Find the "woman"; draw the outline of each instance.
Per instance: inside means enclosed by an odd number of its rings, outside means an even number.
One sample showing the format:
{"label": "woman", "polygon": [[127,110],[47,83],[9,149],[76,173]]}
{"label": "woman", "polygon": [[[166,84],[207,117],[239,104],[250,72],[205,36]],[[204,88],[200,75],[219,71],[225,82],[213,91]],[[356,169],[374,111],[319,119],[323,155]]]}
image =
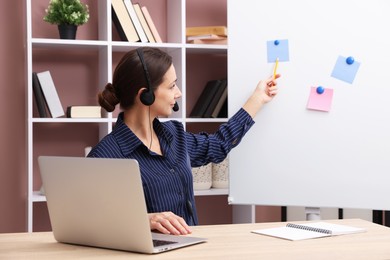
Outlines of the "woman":
{"label": "woman", "polygon": [[176,83],[177,79],[171,56],[156,48],[143,47],[127,52],[120,61],[115,70],[112,84],[108,83],[98,95],[100,105],[109,112],[113,111],[118,103],[123,111],[119,115],[114,129],[97,144],[87,156],[92,157],[115,158],[132,158],[137,160],[140,166],[141,174],[151,229],[164,233],[177,235],[191,233],[189,226],[198,224],[195,205],[193,187],[191,167],[198,167],[212,162],[218,163],[224,160],[231,149],[237,145],[245,134],[254,123],[253,118],[263,105],[271,100],[277,94],[276,81],[279,75],[259,82],[255,90],[241,109],[213,134],[200,133],[196,134],[185,132],[182,123],[173,120],[164,122],[159,122],[158,117],[169,117],[173,111],[178,109],[176,101],[182,94]]}

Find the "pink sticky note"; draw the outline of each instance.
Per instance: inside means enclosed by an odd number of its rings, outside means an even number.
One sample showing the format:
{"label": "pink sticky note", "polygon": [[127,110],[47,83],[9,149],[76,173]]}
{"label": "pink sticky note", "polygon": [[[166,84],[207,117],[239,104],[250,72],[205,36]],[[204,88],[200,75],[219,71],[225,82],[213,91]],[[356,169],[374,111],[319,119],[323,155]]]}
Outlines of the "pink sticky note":
{"label": "pink sticky note", "polygon": [[324,88],[324,92],[320,94],[318,93],[317,92],[317,87],[311,87],[310,95],[309,98],[307,106],[308,109],[324,111],[328,112],[330,110],[332,102],[333,94],[333,89],[328,88]]}

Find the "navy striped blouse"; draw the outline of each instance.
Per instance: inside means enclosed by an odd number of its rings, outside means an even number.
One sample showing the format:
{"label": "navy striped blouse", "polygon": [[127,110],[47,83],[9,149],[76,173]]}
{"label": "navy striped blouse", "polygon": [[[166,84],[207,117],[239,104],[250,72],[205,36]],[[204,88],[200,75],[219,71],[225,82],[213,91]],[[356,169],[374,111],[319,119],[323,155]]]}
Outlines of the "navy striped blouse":
{"label": "navy striped blouse", "polygon": [[249,114],[242,108],[226,123],[222,124],[214,134],[203,133],[195,134],[184,131],[182,123],[174,120],[162,122],[155,118],[153,125],[160,142],[162,156],[150,151],[127,126],[123,120],[123,112],[119,116],[113,131],[103,138],[89,153],[87,157],[114,158],[132,158],[137,160],[140,167],[148,213],[170,211],[184,218],[189,225],[198,225],[194,196],[192,172],[190,167],[198,167],[213,162],[218,163],[224,160],[231,149],[239,143],[244,135],[254,123]]}

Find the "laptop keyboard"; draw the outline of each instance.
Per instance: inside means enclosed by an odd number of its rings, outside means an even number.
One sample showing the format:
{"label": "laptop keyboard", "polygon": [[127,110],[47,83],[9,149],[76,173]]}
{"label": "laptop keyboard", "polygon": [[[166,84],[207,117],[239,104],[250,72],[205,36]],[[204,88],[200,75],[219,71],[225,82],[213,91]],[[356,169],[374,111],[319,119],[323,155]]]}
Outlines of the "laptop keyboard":
{"label": "laptop keyboard", "polygon": [[154,247],[166,245],[171,244],[173,244],[178,243],[173,241],[161,240],[153,239],[153,243]]}

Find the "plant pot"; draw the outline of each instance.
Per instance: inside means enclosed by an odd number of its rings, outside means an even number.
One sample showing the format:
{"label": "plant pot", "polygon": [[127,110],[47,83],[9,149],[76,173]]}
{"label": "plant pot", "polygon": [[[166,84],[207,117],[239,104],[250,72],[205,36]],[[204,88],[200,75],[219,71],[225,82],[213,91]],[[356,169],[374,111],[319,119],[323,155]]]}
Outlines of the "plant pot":
{"label": "plant pot", "polygon": [[77,27],[78,26],[74,25],[60,24],[62,25],[58,25],[59,35],[60,35],[60,39],[75,39],[76,37]]}

